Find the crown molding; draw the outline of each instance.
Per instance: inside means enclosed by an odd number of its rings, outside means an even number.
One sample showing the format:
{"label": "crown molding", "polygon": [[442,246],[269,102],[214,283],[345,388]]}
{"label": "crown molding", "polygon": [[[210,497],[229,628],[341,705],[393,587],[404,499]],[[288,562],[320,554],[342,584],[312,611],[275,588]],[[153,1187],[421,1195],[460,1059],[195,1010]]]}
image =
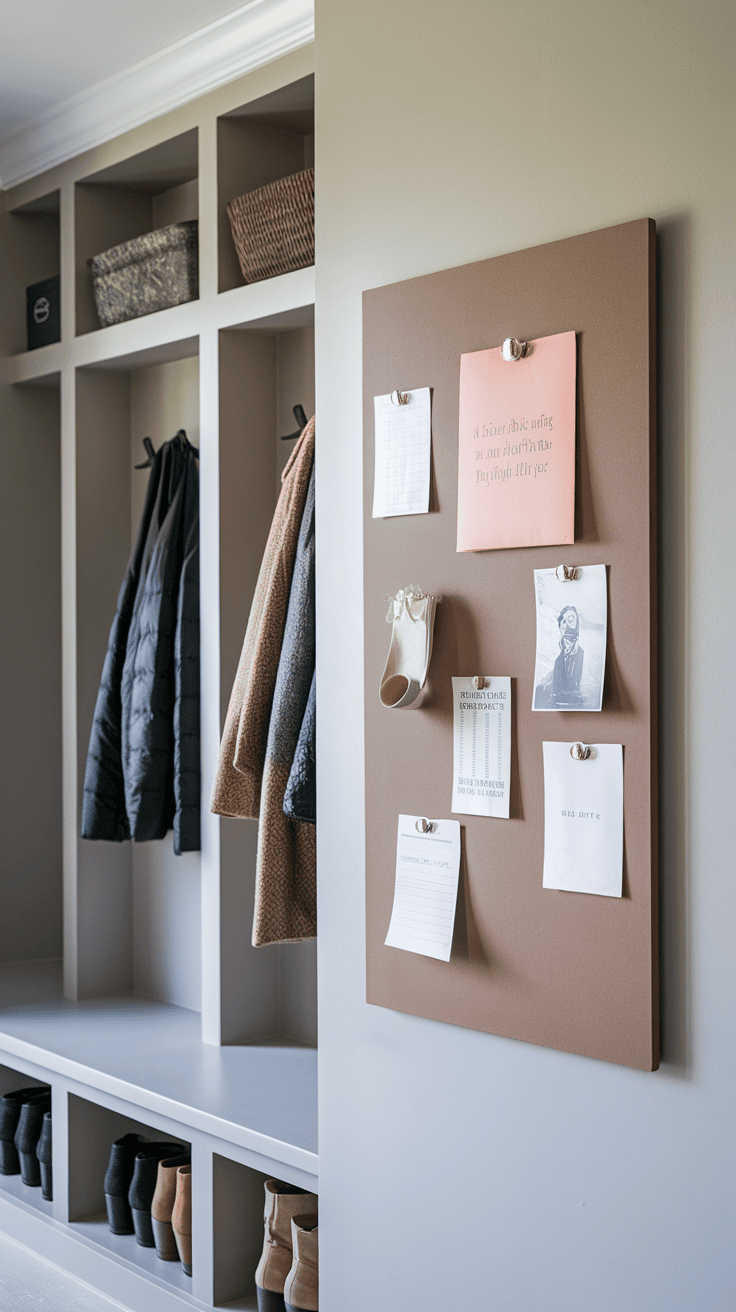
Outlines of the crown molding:
{"label": "crown molding", "polygon": [[250,0],[246,5],[110,78],[99,83],[36,117],[0,144],[0,188],[7,189],[188,102],[314,40],[314,0]]}

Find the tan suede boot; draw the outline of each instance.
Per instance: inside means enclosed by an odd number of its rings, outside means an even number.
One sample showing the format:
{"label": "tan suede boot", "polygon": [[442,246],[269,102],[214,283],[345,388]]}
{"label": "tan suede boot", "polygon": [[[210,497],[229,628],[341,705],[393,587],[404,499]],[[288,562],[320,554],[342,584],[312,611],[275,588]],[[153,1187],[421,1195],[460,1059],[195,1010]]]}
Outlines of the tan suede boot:
{"label": "tan suede boot", "polygon": [[191,1198],[191,1166],[179,1166],[176,1173],[176,1196],[172,1216],[172,1228],[184,1272],[188,1275],[192,1276],[192,1221]]}
{"label": "tan suede boot", "polygon": [[263,1251],[255,1273],[258,1312],[283,1312],[283,1294],[285,1281],[292,1264],[292,1246],[291,1221],[293,1216],[315,1208],[317,1204],[317,1196],[306,1191],[277,1180],[267,1180],[265,1184],[265,1199],[264,1216],[265,1226]]}
{"label": "tan suede boot", "polygon": [[157,1254],[162,1260],[179,1261],[179,1255],[172,1226],[172,1215],[176,1199],[177,1183],[177,1171],[180,1166],[191,1164],[189,1154],[179,1156],[159,1161],[156,1186],[151,1205],[151,1221]]}
{"label": "tan suede boot", "polygon": [[285,1312],[318,1312],[318,1216],[316,1212],[309,1214],[302,1214],[294,1216],[291,1223],[293,1256],[293,1262],[284,1286],[284,1298]]}

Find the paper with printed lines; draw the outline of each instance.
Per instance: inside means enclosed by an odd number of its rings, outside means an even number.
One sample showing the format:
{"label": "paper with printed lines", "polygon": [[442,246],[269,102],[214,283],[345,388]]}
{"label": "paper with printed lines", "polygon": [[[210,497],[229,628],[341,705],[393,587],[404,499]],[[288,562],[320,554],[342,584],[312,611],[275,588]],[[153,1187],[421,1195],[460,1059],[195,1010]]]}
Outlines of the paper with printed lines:
{"label": "paper with printed lines", "polygon": [[[399,815],[396,868],[393,909],[385,945],[446,961],[450,959],[456,907],[460,861],[460,823],[452,820],[430,820],[419,816]],[[431,826],[425,833],[421,831],[424,824]]]}
{"label": "paper with printed lines", "polygon": [[375,461],[374,494],[372,518],[429,513],[431,430],[431,408],[430,389],[426,387],[401,394],[408,398],[405,404],[397,404],[397,392],[374,397],[375,431]]}

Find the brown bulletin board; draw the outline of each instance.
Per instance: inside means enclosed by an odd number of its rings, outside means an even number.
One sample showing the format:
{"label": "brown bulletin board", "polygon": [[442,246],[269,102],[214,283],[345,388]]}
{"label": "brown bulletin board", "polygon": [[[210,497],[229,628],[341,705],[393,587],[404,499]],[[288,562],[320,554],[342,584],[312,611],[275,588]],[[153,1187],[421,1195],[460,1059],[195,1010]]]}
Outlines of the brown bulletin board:
{"label": "brown bulletin board", "polygon": [[[369,291],[364,294],[364,582],[365,608],[367,1001],[376,1005],[648,1070],[658,1066],[656,659],[655,352],[655,226],[645,219]],[[577,333],[576,546],[456,553],[459,371],[461,353],[497,346],[509,335],[526,341],[572,329]],[[513,677],[511,819],[456,815],[462,826],[463,857],[451,962],[446,963],[384,946],[393,901],[398,813],[452,819],[452,677],[477,674]],[[542,741],[622,742],[624,749],[624,896],[620,899],[542,889],[544,814]],[[531,712],[536,627],[533,570],[562,564],[607,566],[609,622],[603,710],[599,713]],[[374,395],[425,386],[432,388],[432,478],[429,514],[373,520]],[[420,709],[386,710],[377,695],[391,631],[385,620],[388,597],[409,584],[443,597],[437,612],[428,694]]]}

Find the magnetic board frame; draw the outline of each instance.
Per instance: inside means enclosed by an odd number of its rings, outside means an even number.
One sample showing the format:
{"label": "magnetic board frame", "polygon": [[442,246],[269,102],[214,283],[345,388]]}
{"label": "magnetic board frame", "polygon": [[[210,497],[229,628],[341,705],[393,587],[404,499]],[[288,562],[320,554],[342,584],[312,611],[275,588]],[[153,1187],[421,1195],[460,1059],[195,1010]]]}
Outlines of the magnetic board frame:
{"label": "magnetic board frame", "polygon": [[[655,224],[644,219],[368,291],[363,295],[365,720],[367,1001],[375,1005],[647,1070],[659,1064],[657,835]],[[572,329],[577,333],[576,545],[456,553],[459,370],[461,353],[499,346],[508,335],[527,340]],[[462,826],[463,857],[451,962],[445,963],[384,946],[393,900],[398,813],[451,818],[453,675],[511,675],[513,692],[511,819],[456,815]],[[544,810],[542,741],[622,742],[624,749],[624,897],[618,899],[542,889]],[[536,627],[533,570],[562,563],[607,565],[609,616],[604,702],[601,713],[531,712]],[[374,395],[424,386],[432,388],[432,481],[429,514],[373,520]],[[385,619],[389,596],[409,584],[444,597],[438,608],[428,698],[420,709],[388,710],[379,703],[378,688],[391,632]]]}

